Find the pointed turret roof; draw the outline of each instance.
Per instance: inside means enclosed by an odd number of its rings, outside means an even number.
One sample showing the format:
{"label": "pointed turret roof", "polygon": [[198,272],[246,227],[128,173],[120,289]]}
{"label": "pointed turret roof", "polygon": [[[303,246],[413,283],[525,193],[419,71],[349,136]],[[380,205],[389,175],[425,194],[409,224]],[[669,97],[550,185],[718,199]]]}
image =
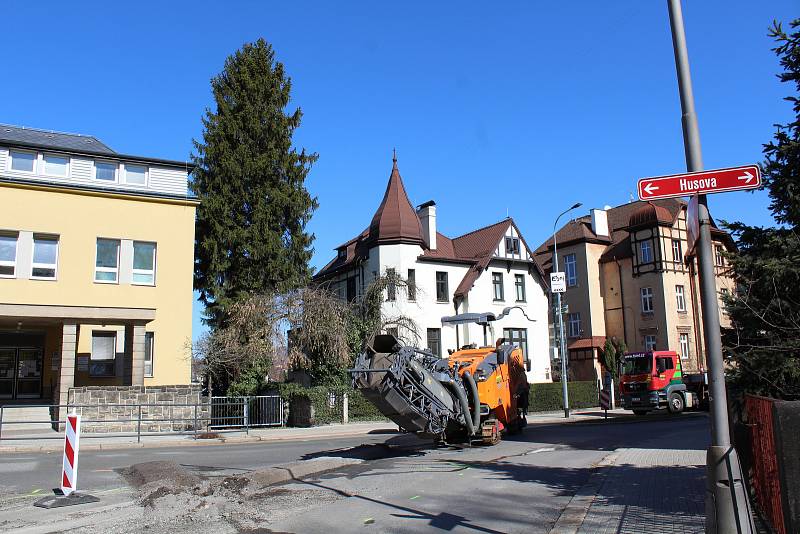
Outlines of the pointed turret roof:
{"label": "pointed turret roof", "polygon": [[366,242],[370,247],[379,244],[402,243],[417,244],[425,248],[420,220],[408,197],[398,169],[396,156],[394,156],[392,170],[384,197],[370,224]]}

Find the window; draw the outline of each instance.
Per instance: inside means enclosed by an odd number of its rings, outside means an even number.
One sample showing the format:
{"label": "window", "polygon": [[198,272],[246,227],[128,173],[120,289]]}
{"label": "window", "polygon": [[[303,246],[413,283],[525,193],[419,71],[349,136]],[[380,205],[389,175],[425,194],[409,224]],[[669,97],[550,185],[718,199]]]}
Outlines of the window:
{"label": "window", "polygon": [[95,174],[95,179],[100,181],[115,182],[117,181],[118,166],[116,163],[104,162],[100,162],[96,161],[94,164]]}
{"label": "window", "polygon": [[576,259],[576,254],[569,254],[564,257],[565,271],[566,280],[569,287],[576,286],[577,284]]}
{"label": "window", "polygon": [[656,350],[656,336],[654,335],[645,335],[644,338],[644,343],[645,351],[652,351]]}
{"label": "window", "polygon": [[641,302],[641,307],[642,313],[653,313],[653,292],[651,287],[640,288]]}
{"label": "window", "polygon": [[144,360],[144,377],[153,377],[153,366],[154,344],[154,332],[146,332],[145,335]]}
{"label": "window", "polygon": [[494,272],[492,274],[493,293],[493,297],[494,301],[504,301],[503,281],[503,277],[502,273]]}
{"label": "window", "polygon": [[715,254],[715,265],[720,266],[724,266],[725,263],[723,253],[723,249],[721,245],[716,245],[714,246]]}
{"label": "window", "polygon": [[34,172],[37,155],[36,153],[14,151],[10,151],[11,161],[11,170],[32,173]]}
{"label": "window", "polygon": [[656,357],[656,370],[659,374],[663,373],[667,370],[670,370],[674,368],[673,361],[671,357]]}
{"label": "window", "polygon": [[116,340],[116,332],[94,331],[92,334],[92,349],[89,370],[90,376],[99,377],[114,376],[115,372]]}
{"label": "window", "polygon": [[683,263],[682,246],[681,241],[677,239],[672,239],[672,247],[673,261],[676,263]]}
{"label": "window", "polygon": [[416,293],[415,270],[410,268],[407,273],[407,293],[409,301],[416,301]]}
{"label": "window", "polygon": [[503,337],[507,339],[509,343],[513,344],[521,348],[523,353],[524,358],[527,358],[527,329],[511,328],[505,328],[503,331]]}
{"label": "window", "polygon": [[437,356],[441,356],[441,329],[432,329],[428,328],[427,331],[427,342],[428,348],[433,354]]}
{"label": "window", "polygon": [[95,281],[103,283],[117,283],[118,279],[119,265],[119,255],[120,241],[117,240],[97,238],[96,255]]}
{"label": "window", "polygon": [[146,185],[147,181],[147,167],[138,165],[125,164],[125,183],[137,185]]}
{"label": "window", "polygon": [[682,285],[676,285],[675,287],[676,293],[676,297],[677,311],[682,312],[686,312],[686,304],[684,286]]}
{"label": "window", "polygon": [[441,302],[445,302],[449,301],[448,278],[448,274],[445,272],[436,272],[436,291],[437,301]]}
{"label": "window", "polygon": [[31,278],[38,279],[56,279],[58,248],[58,237],[52,236],[33,235],[33,252]]}
{"label": "window", "polygon": [[18,234],[0,234],[0,277],[14,277],[16,274],[16,255],[18,238]]}
{"label": "window", "polygon": [[139,285],[154,285],[155,266],[156,258],[156,244],[147,242],[133,242],[133,256],[132,283]]}
{"label": "window", "polygon": [[689,337],[688,333],[680,333],[679,338],[681,359],[687,359],[690,357],[689,346]]}
{"label": "window", "polygon": [[505,240],[506,252],[509,254],[519,254],[520,251],[519,240],[518,238],[510,237],[506,237]]}
{"label": "window", "polygon": [[396,301],[396,280],[397,276],[394,268],[386,268],[387,286],[387,301]]}
{"label": "window", "polygon": [[386,333],[398,339],[399,333],[398,328],[396,327],[388,327],[390,328],[386,328]]}
{"label": "window", "polygon": [[69,158],[68,157],[45,154],[43,156],[44,170],[44,174],[52,176],[67,177],[68,173]]}
{"label": "window", "polygon": [[515,274],[515,280],[516,302],[526,302],[525,281],[525,275],[521,274]]}
{"label": "window", "polygon": [[641,263],[651,263],[653,260],[652,250],[652,246],[650,241],[643,241],[640,243],[641,255]]}
{"label": "window", "polygon": [[567,315],[568,327],[568,337],[574,338],[576,337],[580,337],[582,331],[581,326],[581,322],[580,313],[570,313]]}
{"label": "window", "polygon": [[345,297],[348,302],[353,302],[356,298],[356,277],[349,277],[346,282],[346,293]]}

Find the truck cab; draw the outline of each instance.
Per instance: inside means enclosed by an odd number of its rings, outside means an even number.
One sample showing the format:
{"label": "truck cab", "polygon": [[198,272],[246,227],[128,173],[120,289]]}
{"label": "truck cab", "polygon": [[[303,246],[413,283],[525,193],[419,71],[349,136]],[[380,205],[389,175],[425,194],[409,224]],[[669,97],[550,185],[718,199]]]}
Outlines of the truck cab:
{"label": "truck cab", "polygon": [[624,408],[631,410],[639,416],[653,410],[666,408],[672,413],[679,413],[688,407],[696,406],[698,402],[697,394],[687,388],[682,372],[680,358],[675,351],[649,351],[624,354],[623,371],[620,380],[620,385]]}

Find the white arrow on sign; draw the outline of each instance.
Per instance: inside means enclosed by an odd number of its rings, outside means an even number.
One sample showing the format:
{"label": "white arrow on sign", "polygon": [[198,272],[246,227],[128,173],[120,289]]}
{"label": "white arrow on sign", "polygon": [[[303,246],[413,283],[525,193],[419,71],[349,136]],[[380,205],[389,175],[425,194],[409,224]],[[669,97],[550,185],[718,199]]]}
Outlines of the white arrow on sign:
{"label": "white arrow on sign", "polygon": [[749,184],[755,176],[750,172],[746,170],[744,175],[738,177],[738,180],[744,180],[746,184]]}
{"label": "white arrow on sign", "polygon": [[643,189],[647,194],[651,194],[659,189],[660,188],[656,186],[651,182],[646,185]]}

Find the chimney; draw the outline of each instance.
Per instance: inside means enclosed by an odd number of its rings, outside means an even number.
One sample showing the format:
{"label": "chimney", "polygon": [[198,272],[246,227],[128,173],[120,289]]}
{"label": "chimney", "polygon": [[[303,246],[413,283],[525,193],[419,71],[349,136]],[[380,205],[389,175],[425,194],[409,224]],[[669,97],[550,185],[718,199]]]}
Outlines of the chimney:
{"label": "chimney", "polygon": [[417,215],[421,222],[423,233],[423,239],[427,247],[432,250],[436,250],[437,245],[436,240],[436,206],[435,201],[431,200],[418,206],[417,211]]}
{"label": "chimney", "polygon": [[607,213],[606,209],[591,209],[591,218],[592,230],[597,236],[608,237],[609,233]]}

